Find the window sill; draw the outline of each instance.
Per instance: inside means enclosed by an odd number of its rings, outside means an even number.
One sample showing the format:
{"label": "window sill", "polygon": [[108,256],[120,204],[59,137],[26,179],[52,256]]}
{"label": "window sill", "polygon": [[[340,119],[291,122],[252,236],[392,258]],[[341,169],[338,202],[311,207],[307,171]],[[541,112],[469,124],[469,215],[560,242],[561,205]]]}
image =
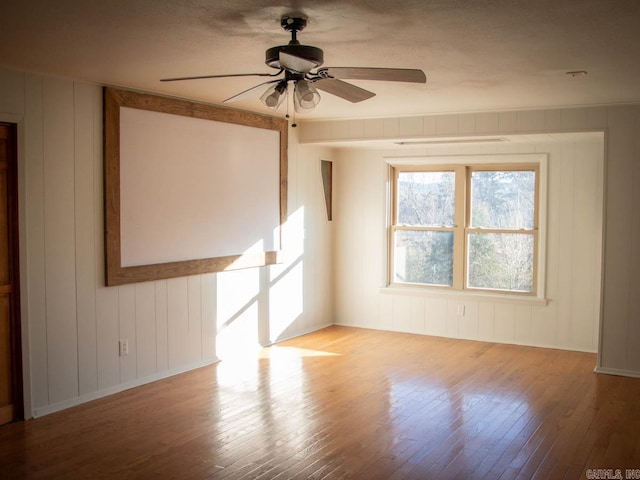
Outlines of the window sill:
{"label": "window sill", "polygon": [[385,294],[405,295],[454,299],[460,301],[467,300],[481,302],[507,303],[512,304],[544,307],[548,305],[548,299],[534,296],[523,295],[501,294],[483,292],[461,291],[454,291],[441,289],[398,286],[387,286],[380,288],[380,293]]}

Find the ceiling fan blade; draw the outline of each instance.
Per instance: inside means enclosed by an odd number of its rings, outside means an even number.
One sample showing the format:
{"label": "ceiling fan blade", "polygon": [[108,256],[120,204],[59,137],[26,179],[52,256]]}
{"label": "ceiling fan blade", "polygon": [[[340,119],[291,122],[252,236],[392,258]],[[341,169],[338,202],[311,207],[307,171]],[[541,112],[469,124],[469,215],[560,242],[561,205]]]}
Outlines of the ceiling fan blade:
{"label": "ceiling fan blade", "polygon": [[423,71],[418,69],[373,68],[363,67],[326,67],[318,70],[318,74],[322,76],[328,75],[333,78],[338,79],[370,80],[385,81],[407,82],[416,83],[426,83],[426,77]]}
{"label": "ceiling fan blade", "polygon": [[349,101],[353,103],[357,103],[366,100],[376,95],[374,93],[343,81],[336,79],[323,78],[313,82],[313,84],[316,88]]}
{"label": "ceiling fan blade", "polygon": [[303,58],[292,55],[281,51],[279,54],[279,62],[281,67],[286,69],[292,71],[300,73],[307,73],[318,65],[316,63]]}
{"label": "ceiling fan blade", "polygon": [[234,74],[212,75],[181,77],[168,78],[160,79],[161,82],[168,82],[188,80],[208,79],[215,78],[238,77],[255,76],[270,77],[279,75],[283,70],[275,74],[263,73],[252,73]]}
{"label": "ceiling fan blade", "polygon": [[238,101],[250,96],[255,93],[255,91],[266,85],[278,82],[281,80],[272,80],[270,81],[264,82],[254,86],[235,95],[224,100],[223,103],[227,103],[235,101]]}

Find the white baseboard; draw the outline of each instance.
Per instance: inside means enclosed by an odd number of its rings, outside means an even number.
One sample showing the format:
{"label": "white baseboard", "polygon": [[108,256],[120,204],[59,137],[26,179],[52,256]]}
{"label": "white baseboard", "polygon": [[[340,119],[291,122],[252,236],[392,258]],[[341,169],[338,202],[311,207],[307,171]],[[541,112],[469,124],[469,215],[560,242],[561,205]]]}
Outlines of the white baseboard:
{"label": "white baseboard", "polygon": [[405,333],[417,335],[429,336],[443,338],[474,341],[501,344],[523,346],[528,347],[541,348],[590,353],[597,353],[596,350],[581,349],[568,346],[561,346],[542,343],[537,344],[517,342],[506,342],[493,339],[469,337],[458,337],[413,331],[396,329],[383,328],[378,326],[364,325],[356,325],[344,323],[335,323],[332,325],[347,327],[399,333]]}
{"label": "white baseboard", "polygon": [[604,367],[599,367],[597,366],[594,370],[595,373],[612,375],[629,377],[636,378],[640,378],[640,372],[636,371],[621,369],[610,368]]}
{"label": "white baseboard", "polygon": [[35,408],[32,413],[32,417],[36,418],[56,412],[117,393],[146,384],[209,365],[216,363],[220,360],[217,357],[197,362],[181,367],[161,372],[139,379],[134,380],[98,391],[76,397],[53,404]]}

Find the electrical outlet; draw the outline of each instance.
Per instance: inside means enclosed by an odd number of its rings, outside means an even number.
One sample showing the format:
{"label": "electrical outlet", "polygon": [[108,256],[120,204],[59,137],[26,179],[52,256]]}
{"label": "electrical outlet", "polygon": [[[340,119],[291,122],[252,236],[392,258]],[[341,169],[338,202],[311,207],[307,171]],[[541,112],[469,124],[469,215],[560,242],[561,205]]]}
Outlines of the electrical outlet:
{"label": "electrical outlet", "polygon": [[124,356],[128,355],[129,351],[128,342],[127,338],[119,341],[119,354],[120,356]]}
{"label": "electrical outlet", "polygon": [[457,315],[460,316],[464,316],[465,312],[465,305],[463,304],[459,304],[457,307]]}

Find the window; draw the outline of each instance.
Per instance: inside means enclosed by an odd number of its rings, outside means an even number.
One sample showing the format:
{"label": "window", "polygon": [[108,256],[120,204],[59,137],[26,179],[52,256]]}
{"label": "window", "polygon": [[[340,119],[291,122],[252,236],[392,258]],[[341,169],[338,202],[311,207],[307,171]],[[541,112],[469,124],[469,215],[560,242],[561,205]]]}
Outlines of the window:
{"label": "window", "polygon": [[390,237],[390,283],[397,285],[428,286],[462,290],[496,291],[501,293],[536,294],[538,247],[539,163],[474,164],[448,165],[396,165],[391,167],[393,181]]}

